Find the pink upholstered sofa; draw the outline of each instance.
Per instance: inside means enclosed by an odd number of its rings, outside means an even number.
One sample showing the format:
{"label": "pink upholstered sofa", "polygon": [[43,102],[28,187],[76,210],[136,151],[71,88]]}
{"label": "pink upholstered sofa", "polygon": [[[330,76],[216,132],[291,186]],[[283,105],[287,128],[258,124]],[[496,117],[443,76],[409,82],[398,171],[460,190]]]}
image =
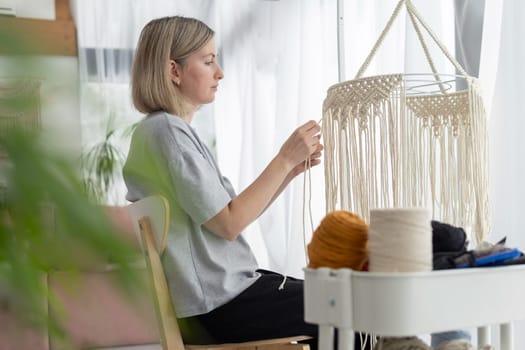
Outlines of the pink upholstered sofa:
{"label": "pink upholstered sofa", "polygon": [[[143,346],[147,344],[159,344],[159,338],[150,291],[146,290],[138,296],[131,299],[111,280],[117,266],[101,264],[97,267],[87,267],[80,274],[71,272],[58,270],[42,276],[49,289],[56,293],[63,307],[62,311],[53,309],[48,305],[48,316],[52,317],[59,312],[63,315],[66,330],[73,344],[66,345],[63,341],[49,336],[47,332],[39,332],[29,329],[18,329],[13,320],[14,316],[9,309],[9,305],[0,305],[0,350],[51,350],[76,348],[81,349],[113,348],[118,349],[160,349],[160,346]],[[131,239],[135,238],[127,211],[124,207],[110,207],[106,209],[112,220],[122,233]],[[136,268],[138,273],[147,278],[145,265],[137,249],[137,263]],[[46,303],[45,297],[42,295],[42,302]]]}

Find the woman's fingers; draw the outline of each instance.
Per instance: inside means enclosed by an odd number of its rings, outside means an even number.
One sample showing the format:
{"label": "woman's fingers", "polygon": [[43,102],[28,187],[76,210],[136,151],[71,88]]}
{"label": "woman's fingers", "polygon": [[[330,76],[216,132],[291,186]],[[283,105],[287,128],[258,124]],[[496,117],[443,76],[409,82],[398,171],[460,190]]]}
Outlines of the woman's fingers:
{"label": "woman's fingers", "polygon": [[300,129],[299,133],[303,132],[305,142],[311,147],[310,152],[315,152],[320,144],[321,135],[320,134],[321,128],[319,124],[312,120],[308,122],[303,126],[298,129]]}
{"label": "woman's fingers", "polygon": [[299,130],[309,132],[316,133],[320,132],[321,128],[319,124],[315,121],[314,120],[310,120],[298,128]]}
{"label": "woman's fingers", "polygon": [[321,128],[319,124],[313,120],[310,120],[302,126],[301,126],[296,130],[300,135],[304,135],[307,138],[312,138],[316,141],[319,142],[320,138],[320,134]]}
{"label": "woman's fingers", "polygon": [[310,157],[311,160],[319,158],[322,156],[322,152],[318,151],[319,152],[314,152]]}
{"label": "woman's fingers", "polygon": [[312,167],[320,164],[321,162],[321,160],[319,159],[315,159],[310,162],[310,167]]}
{"label": "woman's fingers", "polygon": [[320,138],[321,138],[320,134],[319,134],[312,136],[312,146],[316,146],[320,145]]}
{"label": "woman's fingers", "polygon": [[[323,149],[323,146],[320,142],[321,136],[319,133],[321,130],[321,126],[316,122],[311,120],[297,128],[283,145],[281,148],[281,155],[293,166],[297,165],[309,158],[320,158],[320,153]],[[313,154],[317,154],[314,157]]]}

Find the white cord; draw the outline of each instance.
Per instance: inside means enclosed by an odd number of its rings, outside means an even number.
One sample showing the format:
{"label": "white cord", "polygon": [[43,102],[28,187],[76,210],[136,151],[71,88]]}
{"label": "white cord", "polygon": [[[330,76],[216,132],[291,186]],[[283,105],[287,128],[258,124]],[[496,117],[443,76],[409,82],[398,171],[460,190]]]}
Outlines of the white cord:
{"label": "white cord", "polygon": [[309,263],[307,246],[306,239],[306,229],[305,225],[306,207],[306,183],[307,181],[306,172],[309,171],[309,158],[304,161],[305,170],[303,176],[303,205],[302,226],[303,244],[305,256],[305,261],[306,265],[304,266],[308,266]]}
{"label": "white cord", "polygon": [[[313,235],[314,229],[312,210],[311,202],[312,200],[312,191],[311,168],[311,159],[307,158],[304,162],[305,169],[303,175],[303,208],[302,225],[303,243],[305,255],[305,262],[307,267],[309,263],[308,254],[306,239],[306,229],[305,225],[306,209],[306,187],[307,181],[308,183],[308,210],[310,225],[311,232]],[[321,124],[323,119],[318,120],[318,124]],[[308,176],[308,181],[307,180]]]}
{"label": "white cord", "polygon": [[283,280],[279,287],[278,286],[278,290],[283,290],[287,279],[287,276],[285,275],[283,275]]}

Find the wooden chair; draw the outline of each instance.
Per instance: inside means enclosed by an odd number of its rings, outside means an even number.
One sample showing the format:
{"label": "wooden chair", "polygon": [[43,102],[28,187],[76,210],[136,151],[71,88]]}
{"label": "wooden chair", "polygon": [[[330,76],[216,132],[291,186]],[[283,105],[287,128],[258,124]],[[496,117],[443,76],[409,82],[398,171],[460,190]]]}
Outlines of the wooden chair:
{"label": "wooden chair", "polygon": [[170,218],[169,203],[163,196],[158,195],[145,198],[129,205],[128,209],[145,257],[148,270],[152,280],[154,300],[161,342],[163,350],[182,350],[186,349],[205,350],[231,350],[235,349],[244,350],[309,350],[309,345],[296,342],[309,339],[311,337],[303,336],[262,340],[238,343],[197,345],[184,344],[183,340],[170,295],[160,258],[166,247]]}

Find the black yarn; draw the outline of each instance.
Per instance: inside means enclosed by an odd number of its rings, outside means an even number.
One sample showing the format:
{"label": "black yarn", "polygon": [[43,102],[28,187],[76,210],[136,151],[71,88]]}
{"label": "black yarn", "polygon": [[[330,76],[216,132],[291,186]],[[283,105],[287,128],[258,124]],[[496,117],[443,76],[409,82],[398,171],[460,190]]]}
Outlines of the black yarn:
{"label": "black yarn", "polygon": [[431,223],[432,229],[432,233],[433,253],[440,252],[461,252],[466,250],[467,243],[466,239],[467,237],[465,232],[463,228],[453,226],[449,224],[440,222],[432,219]]}
{"label": "black yarn", "polygon": [[451,269],[456,267],[455,259],[466,252],[468,243],[466,239],[466,234],[463,228],[454,226],[434,220],[431,221],[432,228],[433,258],[433,270]]}

